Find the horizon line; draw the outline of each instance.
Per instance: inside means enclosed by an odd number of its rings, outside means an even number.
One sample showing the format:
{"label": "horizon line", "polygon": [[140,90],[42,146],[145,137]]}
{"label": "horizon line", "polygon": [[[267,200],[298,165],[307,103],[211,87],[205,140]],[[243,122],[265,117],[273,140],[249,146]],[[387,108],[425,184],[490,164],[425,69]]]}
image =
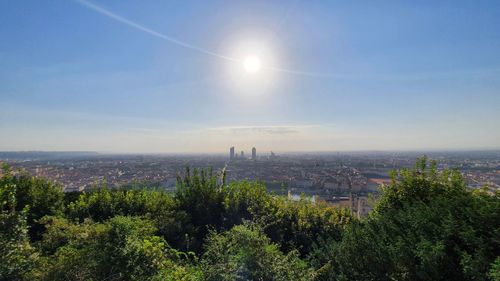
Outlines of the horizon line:
{"label": "horizon line", "polygon": [[[490,148],[487,147],[483,148],[425,148],[403,149],[361,149],[339,150],[268,150],[264,150],[265,153],[275,152],[276,153],[288,154],[303,153],[305,154],[310,153],[340,153],[379,152],[481,152],[496,151],[500,152],[500,147],[492,147]],[[177,152],[171,151],[143,152],[138,151],[136,152],[119,152],[109,151],[87,150],[0,150],[0,153],[90,153],[104,155],[155,155],[168,154],[172,155],[179,154],[190,154],[209,155],[226,154],[228,151],[202,152],[204,151],[181,151]],[[256,147],[257,151],[260,150]]]}

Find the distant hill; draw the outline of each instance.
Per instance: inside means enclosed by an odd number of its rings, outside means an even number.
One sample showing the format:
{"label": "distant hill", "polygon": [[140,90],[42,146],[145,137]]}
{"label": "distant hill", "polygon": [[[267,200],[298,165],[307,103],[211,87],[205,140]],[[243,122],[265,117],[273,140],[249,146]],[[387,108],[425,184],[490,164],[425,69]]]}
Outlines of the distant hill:
{"label": "distant hill", "polygon": [[0,160],[52,160],[72,158],[79,157],[83,157],[96,156],[100,154],[96,152],[86,151],[52,151],[54,152],[48,151],[24,151],[2,152],[0,150]]}

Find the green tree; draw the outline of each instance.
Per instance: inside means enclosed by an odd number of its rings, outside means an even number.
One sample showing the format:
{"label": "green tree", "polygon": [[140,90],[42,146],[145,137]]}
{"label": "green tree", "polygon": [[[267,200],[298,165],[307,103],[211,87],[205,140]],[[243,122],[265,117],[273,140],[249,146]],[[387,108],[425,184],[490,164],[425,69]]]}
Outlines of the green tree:
{"label": "green tree", "polygon": [[312,203],[307,200],[302,200],[297,202],[279,197],[273,197],[272,201],[264,211],[264,213],[258,220],[263,227],[265,232],[272,241],[279,244],[282,250],[287,252],[296,248],[302,256],[306,256],[312,249],[313,245],[328,237],[339,240],[343,229],[348,225],[351,220],[351,216],[348,210],[341,208],[336,208],[320,203]]}
{"label": "green tree", "polygon": [[61,186],[50,182],[44,179],[33,177],[25,172],[19,172],[16,176],[7,165],[4,168],[4,175],[0,181],[0,185],[10,185],[15,186],[15,190],[16,204],[15,209],[19,212],[26,209],[27,222],[31,239],[37,240],[41,238],[41,234],[44,232],[43,224],[39,223],[38,220],[47,215],[62,215],[64,210],[64,196]]}
{"label": "green tree", "polygon": [[0,280],[22,280],[27,279],[27,275],[36,265],[36,254],[35,250],[29,243],[27,218],[29,210],[27,206],[18,211],[17,206],[18,206],[17,197],[18,187],[16,184],[16,180],[7,166],[3,166],[3,171],[4,175],[0,178]]}
{"label": "green tree", "polygon": [[171,257],[170,248],[163,238],[155,235],[156,229],[153,223],[145,218],[116,216],[102,223],[94,223],[87,221],[80,224],[73,224],[67,220],[55,219],[48,221],[47,231],[44,236],[45,252],[48,254],[56,249],[52,255],[47,255],[47,267],[44,278],[46,280],[154,280],[160,276],[182,276],[183,272],[187,275],[190,271]]}
{"label": "green tree", "polygon": [[428,166],[426,158],[421,158],[413,169],[406,169],[393,174],[393,182],[383,188],[383,194],[374,211],[367,219],[358,223],[351,224],[343,234],[340,243],[333,239],[327,247],[329,251],[325,252],[319,246],[313,255],[313,262],[317,268],[321,268],[324,280],[339,279],[354,280],[488,280],[488,273],[495,258],[500,255],[500,202],[498,194],[489,194],[485,191],[468,191],[459,172],[447,170],[438,172],[434,163]]}
{"label": "green tree", "polygon": [[312,280],[313,277],[312,272],[304,261],[300,260],[296,251],[284,254],[280,251],[278,245],[271,243],[259,227],[252,225],[239,225],[226,232],[219,234],[213,233],[208,237],[205,252],[202,258],[202,265],[206,280],[232,280],[261,280],[265,281],[270,280]]}
{"label": "green tree", "polygon": [[492,281],[500,281],[500,257],[497,257],[495,261],[492,264],[489,272],[489,276]]}
{"label": "green tree", "polygon": [[185,238],[183,248],[188,251],[193,250],[199,252],[203,242],[210,228],[214,228],[218,229],[222,227],[224,222],[224,215],[225,207],[224,203],[226,191],[225,176],[223,171],[220,179],[210,168],[208,174],[204,169],[199,172],[195,168],[192,174],[188,167],[183,178],[178,177],[177,186],[177,190],[175,196],[178,211],[185,213],[188,217],[189,223],[186,227]]}

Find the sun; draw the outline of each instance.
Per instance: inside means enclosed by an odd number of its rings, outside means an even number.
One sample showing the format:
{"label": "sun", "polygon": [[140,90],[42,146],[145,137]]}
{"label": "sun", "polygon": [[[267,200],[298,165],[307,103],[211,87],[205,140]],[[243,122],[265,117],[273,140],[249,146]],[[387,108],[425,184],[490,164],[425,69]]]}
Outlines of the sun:
{"label": "sun", "polygon": [[254,73],[258,72],[261,68],[261,61],[259,57],[252,55],[251,56],[247,56],[243,61],[243,66],[246,72],[249,73]]}

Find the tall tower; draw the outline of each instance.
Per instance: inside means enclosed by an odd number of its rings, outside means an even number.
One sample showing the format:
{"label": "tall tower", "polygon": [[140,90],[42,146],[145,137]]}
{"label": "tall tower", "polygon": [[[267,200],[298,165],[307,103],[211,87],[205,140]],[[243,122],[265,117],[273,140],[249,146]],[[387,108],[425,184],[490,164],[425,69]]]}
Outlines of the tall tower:
{"label": "tall tower", "polygon": [[256,149],[254,146],[252,149],[252,160],[256,160]]}
{"label": "tall tower", "polygon": [[230,148],[230,160],[234,160],[235,156],[235,150],[234,146]]}
{"label": "tall tower", "polygon": [[244,151],[241,151],[241,155],[240,153],[241,158],[244,158]]}

